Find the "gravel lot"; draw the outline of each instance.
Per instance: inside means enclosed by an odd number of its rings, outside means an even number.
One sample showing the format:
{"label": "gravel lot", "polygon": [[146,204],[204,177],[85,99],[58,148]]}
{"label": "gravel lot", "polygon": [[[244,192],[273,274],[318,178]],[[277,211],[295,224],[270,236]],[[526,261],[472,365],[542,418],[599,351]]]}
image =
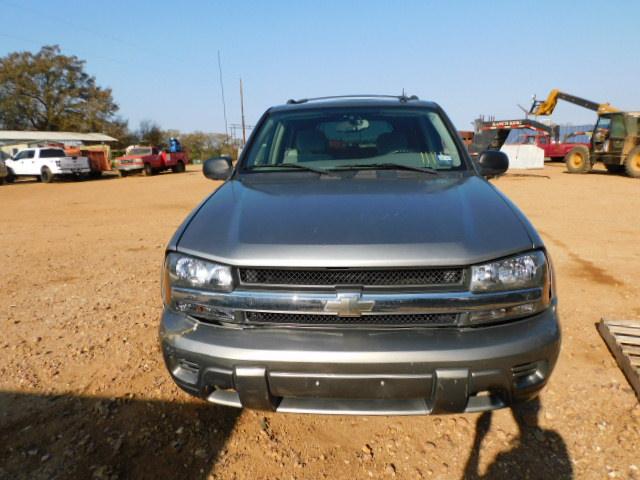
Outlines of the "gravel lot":
{"label": "gravel lot", "polygon": [[159,278],[164,245],[185,215],[216,186],[192,166],[187,173],[49,184],[26,182],[0,186],[0,330],[0,478],[202,478],[232,479],[349,478],[640,478],[640,405],[594,327],[599,318],[640,319],[640,181],[598,171],[586,176],[564,174],[564,165],[553,164],[540,171],[502,177],[494,183],[515,201],[539,230],[551,252],[556,269],[564,344],[554,375],[538,401],[513,411],[437,417],[331,417],[268,414],[215,407],[190,398],[175,387],[166,373],[157,344],[157,324],[161,308]]}

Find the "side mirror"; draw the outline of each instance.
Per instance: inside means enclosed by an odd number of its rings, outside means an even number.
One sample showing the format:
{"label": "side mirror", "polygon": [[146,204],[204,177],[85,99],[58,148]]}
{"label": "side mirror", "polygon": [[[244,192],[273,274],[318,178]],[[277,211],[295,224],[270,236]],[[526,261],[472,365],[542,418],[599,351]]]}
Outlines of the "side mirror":
{"label": "side mirror", "polygon": [[503,174],[508,170],[509,164],[508,156],[503,152],[496,150],[487,150],[480,155],[477,163],[480,168],[481,175],[487,178],[495,177]]}
{"label": "side mirror", "polygon": [[233,170],[231,158],[223,156],[224,157],[217,157],[211,158],[205,161],[203,167],[203,173],[206,178],[213,180],[226,180],[231,174]]}

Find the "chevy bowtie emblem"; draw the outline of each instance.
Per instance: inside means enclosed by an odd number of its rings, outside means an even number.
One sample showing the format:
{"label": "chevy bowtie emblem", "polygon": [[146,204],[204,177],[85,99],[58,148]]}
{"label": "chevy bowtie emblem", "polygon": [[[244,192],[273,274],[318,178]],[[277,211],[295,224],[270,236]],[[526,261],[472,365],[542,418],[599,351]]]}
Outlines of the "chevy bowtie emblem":
{"label": "chevy bowtie emblem", "polygon": [[375,304],[375,301],[365,301],[361,300],[362,296],[360,292],[338,292],[336,300],[327,301],[323,310],[328,313],[332,313],[344,317],[356,317],[360,316],[365,312],[371,312]]}

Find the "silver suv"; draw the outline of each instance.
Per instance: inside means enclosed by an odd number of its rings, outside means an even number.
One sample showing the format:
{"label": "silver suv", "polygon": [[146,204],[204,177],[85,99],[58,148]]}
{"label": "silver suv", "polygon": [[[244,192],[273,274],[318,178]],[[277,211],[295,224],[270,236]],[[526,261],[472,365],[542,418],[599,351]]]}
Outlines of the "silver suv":
{"label": "silver suv", "polygon": [[165,360],[172,378],[182,389],[216,404],[289,412],[372,414],[418,414],[484,411],[532,398],[546,384],[559,352],[560,338],[551,265],[542,240],[521,212],[485,179],[506,172],[509,160],[500,152],[488,151],[472,162],[448,118],[437,104],[405,97],[329,98],[291,101],[264,113],[234,168],[228,158],[209,159],[204,166],[205,177],[227,181],[189,215],[167,246],[162,286],[164,306],[159,333]]}

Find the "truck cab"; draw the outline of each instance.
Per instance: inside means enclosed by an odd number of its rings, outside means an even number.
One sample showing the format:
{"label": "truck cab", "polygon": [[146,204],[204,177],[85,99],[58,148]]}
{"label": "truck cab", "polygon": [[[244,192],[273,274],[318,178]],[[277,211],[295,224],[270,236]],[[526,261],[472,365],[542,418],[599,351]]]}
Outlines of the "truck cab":
{"label": "truck cab", "polygon": [[13,157],[6,161],[8,173],[7,181],[12,182],[19,176],[32,176],[45,183],[49,183],[58,176],[72,176],[76,177],[89,174],[91,170],[88,158],[84,157],[67,156],[62,148],[54,147],[37,147],[24,149],[20,151]]}
{"label": "truck cab", "polygon": [[627,115],[622,112],[600,115],[594,130],[592,138],[592,149],[597,160],[601,160],[605,163],[612,163],[615,159],[615,163],[620,163],[619,159],[621,155],[626,155],[631,149],[637,145],[638,133],[638,116]]}
{"label": "truck cab", "polygon": [[568,142],[566,141],[569,136],[565,137],[564,141],[554,141],[550,135],[542,133],[533,134],[525,135],[521,142],[522,144],[535,145],[543,150],[545,159],[554,160],[563,160],[566,154],[576,146],[581,145],[588,145],[587,143],[577,142]]}

